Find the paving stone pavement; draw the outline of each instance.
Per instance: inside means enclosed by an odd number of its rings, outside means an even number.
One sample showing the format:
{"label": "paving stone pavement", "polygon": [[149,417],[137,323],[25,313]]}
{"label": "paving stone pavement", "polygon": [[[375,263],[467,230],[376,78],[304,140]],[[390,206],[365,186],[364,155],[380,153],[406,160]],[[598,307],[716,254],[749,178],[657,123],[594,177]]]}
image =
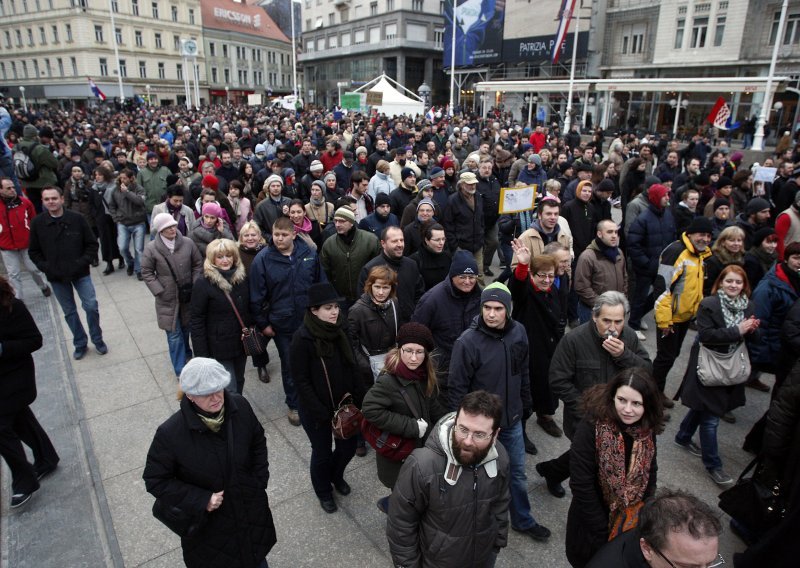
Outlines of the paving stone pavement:
{"label": "paving stone pavement", "polygon": [[[55,298],[44,299],[26,274],[26,301],[45,337],[45,346],[35,354],[39,397],[33,408],[61,455],[61,465],[23,509],[11,512],[8,508],[10,485],[5,465],[0,493],[0,565],[16,567],[173,567],[183,565],[178,539],[151,516],[152,497],[146,493],[141,477],[146,454],[156,427],[177,409],[175,378],[169,360],[164,332],[157,328],[153,300],[145,285],[121,271],[105,276],[93,268],[103,330],[110,352],[103,357],[91,350],[82,361],[72,361],[71,337]],[[310,446],[301,428],[290,426],[285,416],[278,358],[271,343],[271,384],[262,384],[248,365],[245,393],[266,430],[270,461],[269,495],[279,540],[268,558],[271,568],[391,566],[383,517],[374,504],[386,491],[377,480],[372,450],[366,458],[353,458],[346,475],[354,491],[347,497],[336,496],[341,510],[333,517],[322,512],[312,490],[308,474]],[[552,498],[533,468],[537,461],[553,458],[569,447],[567,439],[547,436],[532,420],[528,432],[539,448],[539,456],[528,458],[527,467],[530,498],[536,519],[554,532],[548,544],[540,544],[511,531],[508,545],[498,557],[497,568],[531,566],[568,567],[563,551],[566,517],[570,500]],[[690,490],[714,506],[720,489],[706,476],[702,463],[671,443],[685,410],[678,403],[667,429],[658,441],[658,485]],[[745,434],[768,406],[769,395],[747,389],[748,405],[735,411],[737,424],[719,424],[720,452],[728,472],[736,476],[751,459],[740,447]],[[689,332],[682,355],[669,378],[667,392],[674,393],[679,384],[694,334]],[[745,547],[730,532],[727,527],[721,539],[721,552],[731,564],[731,554]],[[652,316],[646,344],[652,358],[656,355]]]}

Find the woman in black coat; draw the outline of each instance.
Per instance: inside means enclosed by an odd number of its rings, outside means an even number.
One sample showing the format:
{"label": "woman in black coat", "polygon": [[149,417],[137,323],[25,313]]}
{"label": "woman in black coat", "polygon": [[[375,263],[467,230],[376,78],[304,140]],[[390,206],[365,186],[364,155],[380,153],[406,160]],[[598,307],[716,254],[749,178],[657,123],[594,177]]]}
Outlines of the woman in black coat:
{"label": "woman in black coat", "polygon": [[408,257],[415,261],[424,282],[426,291],[447,278],[452,258],[446,247],[446,239],[444,227],[438,223],[430,222],[425,225],[421,246]]}
{"label": "woman in black coat", "polygon": [[[28,406],[37,398],[33,353],[42,347],[42,337],[30,313],[23,302],[15,297],[14,291],[5,276],[0,276],[0,453],[12,473],[12,496],[9,507],[16,508],[27,502],[39,487],[39,480],[56,469],[59,458],[49,438]],[[32,449],[35,464],[28,462],[22,442]]]}
{"label": "woman in black coat", "polygon": [[203,269],[203,277],[196,280],[193,289],[191,303],[191,338],[195,356],[213,358],[222,363],[235,379],[229,387],[240,395],[243,389],[246,358],[241,338],[243,328],[226,294],[231,298],[245,326],[249,326],[253,323],[249,311],[250,288],[243,264],[240,259],[238,245],[230,239],[217,239],[208,244]]}
{"label": "woman in black coat", "polygon": [[[731,386],[704,386],[698,378],[697,371],[700,342],[711,350],[723,353],[730,353],[743,341],[757,341],[759,322],[754,315],[754,305],[749,301],[750,291],[744,269],[737,265],[728,265],[720,274],[712,289],[712,295],[702,300],[697,313],[697,339],[692,347],[686,373],[675,397],[690,409],[680,425],[675,441],[680,446],[695,455],[701,454],[703,463],[713,481],[721,485],[732,483],[732,478],[722,470],[722,461],[718,455],[717,432],[719,420],[725,413],[745,404],[744,383]],[[698,428],[700,432],[700,447],[691,439]]]}
{"label": "woman in black coat", "polygon": [[179,509],[185,514],[202,520],[202,527],[192,536],[181,538],[184,562],[188,568],[266,568],[265,557],[276,542],[276,533],[266,491],[269,479],[268,455],[264,430],[246,399],[225,389],[232,377],[218,361],[196,356],[184,368],[181,374],[181,388],[184,393],[179,410],[159,426],[149,450],[143,474],[146,489],[166,507]]}
{"label": "woman in black coat", "polygon": [[339,308],[340,298],[331,284],[326,282],[313,284],[308,289],[308,306],[303,323],[294,334],[290,348],[290,364],[298,399],[298,410],[301,423],[311,444],[310,474],[313,488],[325,513],[335,513],[338,508],[333,498],[332,487],[343,496],[350,494],[351,488],[344,478],[344,471],[356,452],[357,435],[345,440],[333,438],[335,449],[330,449],[333,435],[331,420],[341,401],[349,394],[357,406],[361,406],[365,390],[362,383],[358,378],[358,371],[352,349],[345,331],[345,319]]}
{"label": "woman in black coat", "polygon": [[[558,406],[558,399],[551,391],[549,381],[549,372],[550,360],[563,334],[563,330],[560,325],[561,317],[561,305],[557,290],[554,285],[558,267],[556,259],[552,256],[543,254],[532,258],[526,246],[516,239],[512,244],[512,248],[518,260],[518,264],[509,282],[509,287],[513,301],[513,318],[523,324],[526,330],[530,347],[529,371],[533,401],[533,409],[537,415],[537,422],[550,436],[559,437],[564,433],[555,423],[553,417]],[[527,436],[523,421],[523,435]]]}

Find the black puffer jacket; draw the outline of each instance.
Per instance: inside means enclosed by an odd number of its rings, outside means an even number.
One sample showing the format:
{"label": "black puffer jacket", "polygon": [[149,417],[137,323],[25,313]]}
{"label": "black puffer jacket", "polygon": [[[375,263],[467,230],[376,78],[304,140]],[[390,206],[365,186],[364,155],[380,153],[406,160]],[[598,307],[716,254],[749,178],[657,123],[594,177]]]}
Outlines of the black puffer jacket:
{"label": "black puffer jacket", "polygon": [[[214,433],[202,423],[189,400],[184,397],[177,412],[159,426],[149,450],[143,476],[147,491],[167,504],[191,512],[204,512],[213,492],[224,491],[223,504],[212,513],[206,513],[206,524],[195,537],[181,539],[185,565],[190,568],[255,568],[266,556],[276,541],[276,533],[266,491],[269,478],[268,453],[263,429],[248,402],[241,396],[225,391],[225,421],[219,433]],[[227,440],[233,431],[233,472],[225,471],[229,453]]]}
{"label": "black puffer jacket", "polygon": [[370,270],[377,266],[387,266],[397,274],[398,280],[396,291],[399,309],[399,321],[401,325],[410,321],[416,305],[425,292],[423,279],[420,274],[417,264],[407,257],[393,258],[387,257],[386,253],[382,253],[365,264],[360,273],[358,289],[363,291]]}
{"label": "black puffer jacket", "polygon": [[425,568],[457,567],[464,568],[484,568],[491,552],[506,546],[508,533],[509,479],[509,458],[502,444],[495,443],[494,448],[483,462],[476,467],[457,468],[458,478],[452,485],[443,476],[449,465],[456,465],[449,442],[455,419],[455,412],[443,417],[434,427],[424,447],[416,450],[405,460],[388,505],[393,514],[388,517],[387,537],[394,566]]}
{"label": "black puffer jacket", "polygon": [[246,277],[243,265],[239,263],[229,283],[215,268],[204,268],[203,277],[197,279],[194,284],[191,303],[191,338],[195,356],[212,358],[222,361],[244,356],[244,352],[241,340],[242,328],[230,303],[222,290],[227,290],[236,305],[240,315],[246,326],[253,324],[249,309],[250,293],[249,281]]}
{"label": "black puffer jacket", "polygon": [[484,222],[482,197],[476,192],[474,196],[474,209],[469,207],[461,193],[457,192],[449,197],[442,221],[446,233],[447,245],[451,253],[460,248],[472,252],[480,250],[484,245]]}

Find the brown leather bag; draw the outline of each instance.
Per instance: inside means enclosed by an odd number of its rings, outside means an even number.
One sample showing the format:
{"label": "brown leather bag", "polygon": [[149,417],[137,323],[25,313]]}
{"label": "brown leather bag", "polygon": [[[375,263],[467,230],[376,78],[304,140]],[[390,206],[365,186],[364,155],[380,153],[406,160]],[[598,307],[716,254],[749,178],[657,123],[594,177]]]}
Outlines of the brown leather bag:
{"label": "brown leather bag", "polygon": [[363,416],[360,410],[353,402],[352,394],[346,392],[337,406],[333,398],[332,391],[328,374],[324,359],[320,357],[328,388],[332,404],[336,409],[332,418],[331,423],[334,437],[338,439],[349,439],[360,431]]}

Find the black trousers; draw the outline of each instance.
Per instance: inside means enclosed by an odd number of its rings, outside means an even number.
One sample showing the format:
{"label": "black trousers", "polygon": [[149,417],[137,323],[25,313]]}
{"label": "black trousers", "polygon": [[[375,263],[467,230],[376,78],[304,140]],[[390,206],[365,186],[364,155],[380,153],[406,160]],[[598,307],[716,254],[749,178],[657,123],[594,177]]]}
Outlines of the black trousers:
{"label": "black trousers", "polygon": [[[357,443],[357,436],[344,440],[334,438],[330,422],[319,426],[315,424],[313,419],[304,412],[303,408],[299,405],[298,410],[301,423],[311,443],[310,474],[313,488],[318,498],[327,499],[332,497],[332,484],[344,480],[344,471],[355,454]],[[332,440],[334,448],[332,450]]]}
{"label": "black trousers", "polygon": [[[0,454],[7,463],[12,474],[12,487],[13,493],[29,493],[37,490],[39,486],[37,479],[38,473],[57,465],[59,457],[49,438],[28,406],[14,413],[0,414]],[[31,448],[34,458],[34,465],[28,462],[22,443]]]}
{"label": "black trousers", "polygon": [[663,393],[665,389],[667,376],[679,354],[684,340],[689,328],[690,321],[673,324],[673,332],[666,337],[663,337],[659,329],[657,339],[657,352],[656,357],[653,363],[653,375],[660,390]]}
{"label": "black trousers", "polygon": [[96,219],[96,226],[99,237],[102,259],[105,262],[111,262],[115,259],[122,259],[117,242],[117,229],[115,224],[110,215],[104,214]]}

